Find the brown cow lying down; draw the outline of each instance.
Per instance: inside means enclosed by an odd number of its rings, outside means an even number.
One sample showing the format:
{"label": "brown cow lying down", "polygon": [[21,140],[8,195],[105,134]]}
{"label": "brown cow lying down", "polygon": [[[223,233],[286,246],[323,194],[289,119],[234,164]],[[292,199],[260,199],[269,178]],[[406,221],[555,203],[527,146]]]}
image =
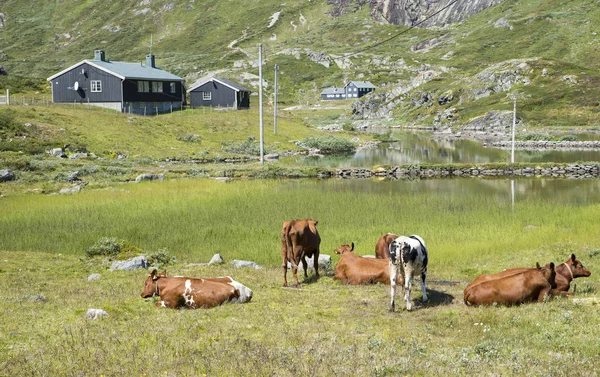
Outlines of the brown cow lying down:
{"label": "brown cow lying down", "polygon": [[570,288],[570,284],[573,279],[580,277],[588,277],[592,274],[588,269],[584,267],[582,263],[576,258],[575,254],[571,254],[570,258],[565,262],[557,266],[556,267],[556,276],[555,280],[556,284],[556,288],[552,290],[552,294],[573,295],[574,292],[568,292]]}
{"label": "brown cow lying down", "polygon": [[364,258],[353,253],[354,245],[352,242],[352,246],[345,244],[333,251],[341,256],[336,268],[335,280],[341,280],[349,284],[355,285],[380,283],[390,285],[389,268],[389,264],[387,260],[371,258]]}
{"label": "brown cow lying down", "polygon": [[520,269],[523,271],[516,271],[517,269],[503,271],[490,279],[485,279],[478,277],[481,280],[475,284],[471,283],[464,291],[464,301],[466,305],[490,305],[495,304],[512,305],[535,301],[542,302],[546,296],[550,294],[552,288],[555,284],[555,276],[556,276],[554,263],[551,262],[543,267],[539,267],[534,269]]}
{"label": "brown cow lying down", "polygon": [[[575,294],[572,292],[568,292],[570,288],[570,284],[573,279],[580,277],[589,277],[592,273],[576,258],[575,254],[571,254],[570,258],[565,262],[555,267],[556,276],[555,277],[555,285],[551,291],[551,295],[560,295],[569,296]],[[484,281],[493,280],[502,277],[529,270],[533,270],[530,268],[515,268],[511,269],[508,269],[496,274],[485,274],[478,277],[465,288],[465,292],[472,286]]]}
{"label": "brown cow lying down", "polygon": [[229,277],[209,278],[197,278],[176,276],[174,277],[167,277],[165,272],[158,274],[155,268],[148,277],[145,282],[144,290],[141,294],[142,298],[160,296],[161,300],[155,305],[170,308],[187,308],[191,309],[202,308],[209,308],[220,305],[226,302],[237,303],[249,302],[252,297],[252,292],[250,289]]}
{"label": "brown cow lying down", "polygon": [[399,237],[395,234],[391,233],[387,233],[379,238],[375,248],[375,252],[376,258],[381,259],[389,259],[389,246],[392,242],[394,240]]}

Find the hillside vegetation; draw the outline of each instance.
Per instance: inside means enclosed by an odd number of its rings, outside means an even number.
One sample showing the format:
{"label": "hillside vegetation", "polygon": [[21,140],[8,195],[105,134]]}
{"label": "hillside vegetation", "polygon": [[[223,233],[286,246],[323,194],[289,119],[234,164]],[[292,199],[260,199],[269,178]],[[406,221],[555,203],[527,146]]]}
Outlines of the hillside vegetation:
{"label": "hillside vegetation", "polygon": [[[367,99],[379,112],[357,111],[357,117],[394,117],[403,123],[440,127],[463,127],[472,119],[492,111],[509,110],[513,103],[506,95],[518,94],[520,115],[527,127],[595,127],[599,108],[600,29],[600,9],[596,0],[578,0],[567,2],[556,0],[509,0],[443,28],[422,29],[378,23],[372,19],[368,1],[344,1],[342,12],[335,1],[292,1],[255,0],[245,1],[243,7],[232,1],[209,1],[127,0],[108,4],[98,1],[44,2],[33,6],[24,1],[6,0],[0,4],[2,49],[0,62],[10,74],[0,80],[0,88],[12,86],[14,90],[40,89],[23,80],[16,82],[13,76],[41,80],[76,62],[93,56],[93,49],[104,49],[111,60],[139,61],[150,51],[150,40],[159,66],[186,78],[188,85],[207,73],[217,73],[255,89],[258,85],[257,52],[259,42],[264,44],[266,95],[271,96],[274,64],[280,65],[281,103],[303,104],[319,102],[319,93],[324,87],[343,84],[352,79],[371,80],[385,96]],[[443,93],[450,94],[450,101],[438,101]]]}

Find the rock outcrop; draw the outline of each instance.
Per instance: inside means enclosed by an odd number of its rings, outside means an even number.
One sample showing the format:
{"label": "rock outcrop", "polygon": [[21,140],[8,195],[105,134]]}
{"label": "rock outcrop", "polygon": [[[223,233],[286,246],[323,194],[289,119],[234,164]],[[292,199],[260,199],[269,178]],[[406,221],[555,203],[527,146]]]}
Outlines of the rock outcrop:
{"label": "rock outcrop", "polygon": [[[505,0],[459,0],[448,8],[444,9],[452,0],[371,0],[370,3],[372,18],[378,21],[392,24],[410,26],[417,25],[422,28],[441,27],[445,25],[463,20],[486,9],[501,3]],[[436,14],[428,19],[432,14]]]}

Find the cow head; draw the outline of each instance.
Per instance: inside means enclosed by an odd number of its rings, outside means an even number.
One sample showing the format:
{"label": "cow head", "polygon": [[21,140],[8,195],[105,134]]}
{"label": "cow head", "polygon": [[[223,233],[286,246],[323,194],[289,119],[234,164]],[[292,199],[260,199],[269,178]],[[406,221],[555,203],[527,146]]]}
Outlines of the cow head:
{"label": "cow head", "polygon": [[408,254],[411,250],[411,246],[408,242],[404,241],[403,237],[398,237],[390,243],[388,248],[389,252],[389,259],[391,263],[396,264],[400,264],[403,259],[403,254]]}
{"label": "cow head", "polygon": [[592,273],[585,267],[583,265],[576,257],[574,253],[571,256],[565,263],[570,269],[574,278],[581,277],[589,277]]}
{"label": "cow head", "polygon": [[352,252],[354,248],[354,244],[352,241],[351,246],[350,246],[346,244],[341,245],[339,248],[334,250],[334,253],[340,255],[341,255],[347,252]]}
{"label": "cow head", "polygon": [[144,288],[141,294],[141,298],[146,298],[151,297],[159,293],[158,284],[158,279],[166,277],[166,271],[161,272],[163,273],[158,274],[155,268],[148,276],[145,282]]}
{"label": "cow head", "polygon": [[555,269],[555,263],[551,262],[540,268],[538,263],[536,263],[536,265],[537,269],[542,273],[544,277],[552,286],[556,286],[555,279],[556,274]]}

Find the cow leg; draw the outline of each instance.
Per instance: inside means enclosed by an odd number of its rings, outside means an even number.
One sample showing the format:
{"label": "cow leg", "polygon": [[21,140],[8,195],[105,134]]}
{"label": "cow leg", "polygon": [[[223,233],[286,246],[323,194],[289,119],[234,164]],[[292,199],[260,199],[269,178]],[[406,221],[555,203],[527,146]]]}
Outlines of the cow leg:
{"label": "cow leg", "polygon": [[287,265],[284,265],[283,268],[283,286],[286,287],[287,285]]}
{"label": "cow leg", "polygon": [[315,273],[316,278],[318,279],[319,277],[318,265],[319,263],[319,249],[317,249],[317,251],[313,254],[313,258]]}
{"label": "cow leg", "polygon": [[390,263],[389,268],[390,284],[391,288],[390,293],[391,297],[390,306],[389,312],[394,312],[395,308],[395,296],[396,292],[397,276],[397,268],[394,264]]}
{"label": "cow leg", "polygon": [[307,267],[307,263],[305,255],[302,255],[301,262],[302,260],[302,264],[304,271],[304,278],[306,279],[308,278]]}
{"label": "cow leg", "polygon": [[411,292],[411,286],[412,274],[406,273],[405,272],[404,281],[404,289],[405,293],[404,297],[406,301],[406,307],[409,312],[412,308],[411,299],[410,300]]}
{"label": "cow leg", "polygon": [[427,301],[428,299],[426,288],[426,271],[424,271],[421,273],[422,285],[422,299],[423,301]]}

